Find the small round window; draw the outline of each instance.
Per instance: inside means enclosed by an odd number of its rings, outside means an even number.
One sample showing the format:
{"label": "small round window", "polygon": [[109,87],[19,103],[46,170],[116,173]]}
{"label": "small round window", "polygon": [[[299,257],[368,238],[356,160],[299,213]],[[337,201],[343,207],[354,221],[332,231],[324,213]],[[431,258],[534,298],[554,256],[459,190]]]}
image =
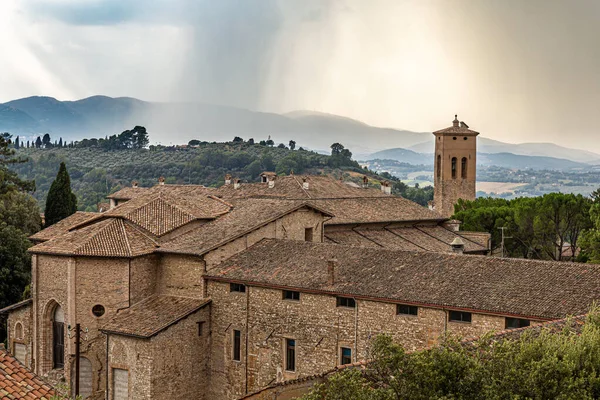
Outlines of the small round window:
{"label": "small round window", "polygon": [[467,137],[464,137],[464,140],[467,140]]}
{"label": "small round window", "polygon": [[457,140],[457,137],[453,137],[453,140]]}
{"label": "small round window", "polygon": [[105,311],[105,310],[104,306],[100,305],[96,305],[92,308],[92,312],[96,317],[100,317],[104,315]]}

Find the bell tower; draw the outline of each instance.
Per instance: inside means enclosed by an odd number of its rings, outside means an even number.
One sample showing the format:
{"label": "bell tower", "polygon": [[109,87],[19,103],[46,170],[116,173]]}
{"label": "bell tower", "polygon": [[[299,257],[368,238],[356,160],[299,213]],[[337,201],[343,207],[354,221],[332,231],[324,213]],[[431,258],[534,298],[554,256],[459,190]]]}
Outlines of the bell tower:
{"label": "bell tower", "polygon": [[435,135],[434,172],[434,209],[444,217],[449,218],[454,212],[454,205],[459,199],[474,200],[476,196],[476,142],[479,132],[470,130],[467,124],[459,121],[456,114],[452,126],[432,133]]}

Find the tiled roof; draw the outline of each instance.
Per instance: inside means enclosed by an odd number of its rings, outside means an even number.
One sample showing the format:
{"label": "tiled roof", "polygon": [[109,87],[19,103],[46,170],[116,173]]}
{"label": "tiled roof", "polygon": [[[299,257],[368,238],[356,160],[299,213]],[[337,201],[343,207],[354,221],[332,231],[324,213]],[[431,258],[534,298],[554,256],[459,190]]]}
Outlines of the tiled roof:
{"label": "tiled roof", "polygon": [[320,209],[305,200],[289,200],[262,198],[264,199],[256,198],[252,199],[244,199],[232,200],[233,208],[229,213],[194,230],[183,234],[162,245],[158,251],[162,252],[201,255],[225,243],[243,235],[300,208],[306,207],[315,209],[328,215],[326,211]]}
{"label": "tiled roof", "polygon": [[149,338],[157,334],[177,322],[210,303],[211,299],[197,299],[181,297],[159,295],[155,295],[119,312],[119,314],[107,322],[101,329],[104,332],[142,338]]}
{"label": "tiled roof", "polygon": [[4,400],[20,399],[29,400],[49,400],[55,393],[52,387],[31,372],[15,358],[4,350],[0,348],[0,398]]}
{"label": "tiled roof", "polygon": [[[440,221],[444,219],[440,214],[407,199],[395,196],[385,195],[385,197],[369,198],[341,198],[322,200],[315,200],[315,203],[328,210],[334,215],[333,219],[327,221],[326,225],[339,224],[412,221],[433,220]],[[353,189],[360,191],[366,189]]]}
{"label": "tiled roof", "polygon": [[[217,189],[216,195],[221,196],[225,199],[262,196],[265,197],[279,197],[291,199],[309,199],[363,197],[390,197],[376,188],[357,188],[349,185],[342,181],[337,180],[327,176],[306,175],[302,176],[294,175],[287,176],[278,176],[275,180],[274,187],[270,188],[268,183],[242,183],[238,189],[235,189],[233,184],[228,185],[224,185]],[[303,182],[305,179],[308,184],[308,189],[303,189]]]}
{"label": "tiled roof", "polygon": [[31,298],[24,300],[6,307],[1,309],[0,310],[0,314],[5,314],[17,309],[28,306],[30,306],[32,302]]}
{"label": "tiled roof", "polygon": [[[225,261],[210,274],[208,279],[246,282],[250,284],[296,288],[300,290],[341,294],[435,307],[445,307],[501,315],[517,315],[534,319],[556,319],[571,314],[584,314],[594,301],[600,300],[600,265],[499,258],[482,256],[424,252],[394,251],[380,248],[354,247],[296,241],[265,239],[239,254]],[[328,284],[327,260],[337,258],[335,284]]]}
{"label": "tiled roof", "polygon": [[78,255],[91,256],[118,257],[133,257],[153,252],[158,245],[154,239],[129,222],[119,218],[109,218],[70,232],[51,240],[36,245],[28,250],[33,253],[46,254]]}
{"label": "tiled roof", "polygon": [[200,186],[191,186],[175,185],[171,187],[164,185],[159,185],[145,191],[138,196],[108,211],[97,216],[96,220],[112,217],[125,218],[157,236],[162,236],[194,220],[214,219],[223,214],[228,212],[231,207],[228,203],[210,194],[214,190]]}
{"label": "tiled roof", "polygon": [[487,251],[487,248],[476,242],[470,240],[461,236],[459,232],[455,233],[439,225],[416,225],[400,228],[378,229],[370,229],[358,228],[350,230],[336,231],[326,231],[325,236],[331,243],[352,246],[379,247],[394,250],[423,251],[452,252],[451,244],[456,237],[461,238],[465,245],[465,253],[483,253]]}
{"label": "tiled roof", "polygon": [[29,237],[32,241],[36,242],[48,240],[66,233],[73,227],[79,225],[96,217],[101,214],[93,212],[85,212],[77,211],[77,212],[50,226]]}

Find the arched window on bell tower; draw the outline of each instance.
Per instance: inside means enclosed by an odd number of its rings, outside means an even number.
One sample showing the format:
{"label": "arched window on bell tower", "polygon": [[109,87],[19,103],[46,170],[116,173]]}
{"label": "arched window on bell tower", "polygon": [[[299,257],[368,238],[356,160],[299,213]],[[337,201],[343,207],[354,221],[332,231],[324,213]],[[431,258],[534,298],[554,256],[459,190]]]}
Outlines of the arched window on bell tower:
{"label": "arched window on bell tower", "polygon": [[456,179],[457,175],[457,158],[455,157],[454,156],[451,160],[451,171],[452,179]]}
{"label": "arched window on bell tower", "polygon": [[437,158],[437,167],[436,165],[437,170],[436,173],[438,181],[441,177],[441,155],[438,155]]}
{"label": "arched window on bell tower", "polygon": [[465,157],[463,157],[461,161],[461,177],[462,179],[466,179],[467,177],[467,158]]}

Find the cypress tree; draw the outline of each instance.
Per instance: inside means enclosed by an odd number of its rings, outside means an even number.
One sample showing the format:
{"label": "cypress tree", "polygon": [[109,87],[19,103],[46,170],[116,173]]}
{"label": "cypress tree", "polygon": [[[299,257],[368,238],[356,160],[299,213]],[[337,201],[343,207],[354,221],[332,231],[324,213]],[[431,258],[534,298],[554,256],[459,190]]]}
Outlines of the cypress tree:
{"label": "cypress tree", "polygon": [[45,227],[49,226],[75,213],[77,208],[77,200],[75,194],[71,191],[70,178],[64,162],[61,162],[59,170],[56,178],[52,184],[47,195],[45,213]]}

